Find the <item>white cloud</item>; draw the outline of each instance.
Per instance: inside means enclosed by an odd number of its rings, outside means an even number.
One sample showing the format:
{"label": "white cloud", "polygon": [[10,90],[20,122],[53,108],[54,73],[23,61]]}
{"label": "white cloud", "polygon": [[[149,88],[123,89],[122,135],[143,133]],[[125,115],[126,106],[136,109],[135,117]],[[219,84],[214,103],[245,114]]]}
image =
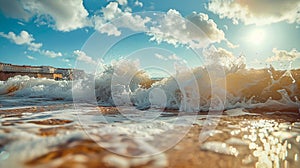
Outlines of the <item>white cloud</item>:
{"label": "white cloud", "polygon": [[124,10],[124,12],[128,12],[131,13],[132,11],[133,10],[129,7],[126,7]]}
{"label": "white cloud", "polygon": [[121,15],[122,13],[121,9],[118,7],[118,3],[116,2],[110,2],[106,7],[102,8],[102,11],[104,19],[109,20],[111,20]]}
{"label": "white cloud", "polygon": [[66,63],[70,62],[70,60],[65,58],[66,59],[60,59],[64,62],[68,62]]}
{"label": "white cloud", "polygon": [[0,34],[1,36],[6,38],[9,39],[15,43],[19,45],[28,44],[29,44],[34,40],[32,36],[32,34],[31,36],[28,32],[24,31],[21,31],[20,35],[19,36],[14,33],[15,32],[10,32],[7,34],[6,34],[2,32],[0,32]]}
{"label": "white cloud", "polygon": [[155,52],[154,56],[159,59],[161,60],[168,61],[168,60],[173,61],[178,61],[183,60],[175,54],[172,54],[168,56],[164,56],[160,54],[156,53]]}
{"label": "white cloud", "polygon": [[278,48],[273,48],[272,52],[273,52],[274,55],[273,56],[268,58],[266,61],[267,62],[275,62],[279,61],[277,62],[286,61],[292,61],[298,58],[300,58],[300,52],[299,52],[295,49],[290,50],[292,51],[280,50],[276,49]]}
{"label": "white cloud", "polygon": [[128,1],[127,3],[127,0],[117,0],[117,2],[121,5],[127,5]]}
{"label": "white cloud", "polygon": [[[166,42],[170,44],[177,45],[181,43],[184,44],[188,44],[190,40],[186,33],[188,31],[186,27],[186,23],[178,11],[171,9],[166,13],[163,16],[159,22],[158,25],[151,27],[149,32],[148,33],[148,34],[153,37],[149,40],[155,41],[159,42],[157,43]],[[180,34],[183,33],[182,35]]]}
{"label": "white cloud", "polygon": [[0,32],[0,36],[1,36],[8,39],[14,43],[18,45],[27,45],[29,50],[35,51],[39,50],[42,46],[42,43],[36,43],[34,42],[35,40],[32,35],[28,33],[29,32],[23,30],[23,31],[20,32],[20,35],[16,35],[14,32],[10,32],[7,34]]}
{"label": "white cloud", "polygon": [[32,60],[36,60],[36,58],[32,56],[28,55],[27,58]]}
{"label": "white cloud", "polygon": [[143,7],[143,3],[138,1],[139,0],[136,0],[134,3],[135,6],[138,6]]}
{"label": "white cloud", "polygon": [[168,61],[167,60],[169,59],[164,56],[160,54],[156,53],[155,52],[154,56],[159,59],[162,60]]}
{"label": "white cloud", "polygon": [[20,1],[16,0],[8,0],[10,1],[4,0],[0,0],[0,9],[5,15],[9,17],[23,19],[27,21],[33,15],[30,12],[25,10],[22,3]]}
{"label": "white cloud", "polygon": [[205,64],[207,67],[211,67],[211,65],[213,69],[217,69],[221,66],[222,67],[221,70],[225,70],[226,73],[235,72],[240,69],[242,69],[246,67],[245,61],[246,61],[244,56],[235,57],[232,52],[225,50],[227,49],[220,48],[216,48],[213,46],[209,47],[211,48],[206,48],[203,52],[203,53],[205,60]]}
{"label": "white cloud", "polygon": [[225,50],[227,49],[221,48],[216,48],[213,46],[211,46],[211,47],[204,50],[203,53],[203,54],[205,58],[205,64],[210,65],[215,65],[230,66],[236,62],[236,58],[233,54],[232,52]]}
{"label": "white cloud", "polygon": [[234,57],[234,55],[230,52],[222,48],[219,48],[211,47],[205,50],[204,51],[204,55],[206,59],[207,62],[208,60],[208,64],[223,63],[225,63],[229,61],[230,63]]}
{"label": "white cloud", "polygon": [[[85,8],[83,4],[83,0],[67,0],[51,1],[29,0],[12,0],[7,2],[3,0],[0,0],[1,10],[6,16],[21,19],[27,21],[33,17],[35,23],[39,25],[47,25],[53,29],[65,32],[87,27],[92,27],[101,32],[108,33],[111,35],[120,35],[119,27],[123,27],[128,28],[134,30],[145,30],[145,23],[150,22],[149,18],[143,18],[138,15],[133,15],[131,12],[131,8],[127,7],[128,1],[126,0],[117,0],[117,2],[111,2],[106,6],[101,9],[96,15],[89,17],[89,13]],[[113,26],[113,23],[110,23],[107,27],[101,28],[105,23],[108,23],[119,17],[123,17]],[[125,6],[124,10],[120,10],[119,5]],[[113,28],[113,30],[109,30],[106,28]],[[138,2],[139,6],[143,3]],[[101,13],[101,16],[97,15]]]}
{"label": "white cloud", "polygon": [[107,33],[108,35],[112,35],[117,36],[121,35],[121,30],[120,32],[119,28],[127,28],[136,31],[143,31],[147,30],[145,24],[149,22],[150,22],[151,19],[147,17],[143,18],[139,15],[133,15],[127,8],[123,11],[118,7],[118,3],[116,2],[110,2],[106,7],[102,8],[100,12],[102,12],[103,16],[104,17],[97,16],[93,16],[91,20],[94,24],[94,28],[100,32],[101,33]]}
{"label": "white cloud", "polygon": [[41,50],[40,53],[51,58],[61,57],[62,55],[62,53],[60,52],[56,52],[48,50]]}
{"label": "white cloud", "polygon": [[51,1],[29,0],[22,0],[18,1],[14,0],[12,2],[8,0],[8,4],[1,1],[1,9],[7,16],[27,20],[33,16],[37,16],[36,22],[41,22],[41,24],[46,23],[55,29],[62,31],[69,31],[84,27],[90,25],[88,18],[88,11],[84,8],[82,0],[69,0]]}
{"label": "white cloud", "polygon": [[89,64],[93,64],[93,65],[97,64],[96,61],[93,60],[90,56],[86,55],[86,53],[82,51],[78,50],[76,50],[73,52],[76,57],[77,55],[77,60],[80,61],[82,61]]}
{"label": "white cloud", "polygon": [[[22,30],[19,35],[17,35],[13,32],[8,32],[10,33],[6,34],[2,32],[0,32],[0,36],[1,36],[8,39],[14,43],[18,45],[25,45],[29,48],[27,49],[31,51],[37,52],[44,55],[52,58],[61,57],[62,55],[62,53],[58,52],[56,52],[48,50],[42,50],[41,48],[43,44],[41,43],[37,43],[33,42],[36,40],[33,37],[33,35],[28,33],[29,32]],[[27,57],[28,58],[30,59],[31,58]]]}
{"label": "white cloud", "polygon": [[240,46],[237,44],[232,44],[229,40],[225,39],[225,41],[227,45],[227,47],[232,48],[238,48]]}
{"label": "white cloud", "polygon": [[42,43],[31,43],[28,49],[32,51],[37,51],[42,47]]}
{"label": "white cloud", "polygon": [[107,35],[111,36],[109,35],[120,36],[121,34],[121,33],[118,29],[117,27],[110,23],[107,23],[103,25],[98,26],[100,27],[95,27],[95,29],[102,33],[107,33]]}
{"label": "white cloud", "polygon": [[148,17],[143,18],[139,15],[133,15],[133,14],[128,12],[124,12],[121,18],[115,21],[115,24],[119,26],[117,27],[121,27],[128,28],[134,31],[146,31],[147,29],[145,25],[147,23],[151,21],[152,20]]}
{"label": "white cloud", "polygon": [[63,31],[69,31],[87,26],[89,22],[87,18],[88,17],[88,13],[86,9],[84,8],[82,0],[75,0],[53,1],[43,1],[31,0],[33,1],[28,1],[25,6],[31,10],[29,11],[34,11],[38,15],[49,15],[54,21],[55,22],[53,26],[58,30]]}
{"label": "white cloud", "polygon": [[162,16],[157,25],[151,27],[148,35],[152,36],[151,40],[155,40],[159,43],[164,42],[175,45],[176,46],[181,44],[186,45],[191,47],[200,48],[204,47],[211,43],[220,42],[223,40],[226,40],[224,32],[222,30],[218,29],[216,23],[211,19],[209,19],[208,15],[201,13],[193,13],[187,17],[187,19],[183,18],[179,12],[175,10],[171,9],[167,13]]}
{"label": "white cloud", "polygon": [[173,60],[178,61],[182,59],[177,56],[178,55],[173,54],[169,56],[168,57],[169,60]]}
{"label": "white cloud", "polygon": [[220,41],[225,39],[225,35],[223,31],[217,28],[217,24],[211,19],[209,19],[208,15],[203,13],[200,13],[198,14],[194,12],[186,18],[194,24],[204,32],[209,38],[212,42],[220,42]]}
{"label": "white cloud", "polygon": [[116,26],[111,23],[109,23],[109,21],[114,19],[122,14],[122,12],[120,8],[118,8],[118,3],[116,2],[110,2],[107,6],[101,9],[101,11],[103,15],[102,17],[97,15],[94,15],[92,19],[91,19],[94,25],[94,29],[100,32],[101,33],[105,33],[110,36],[110,35],[119,36],[121,35],[121,33]]}
{"label": "white cloud", "polygon": [[287,1],[281,0],[253,0],[249,1],[245,0],[230,0],[226,1],[222,0],[212,0],[208,5],[208,9],[214,13],[219,15],[221,19],[222,18],[227,18],[232,19],[234,24],[238,24],[239,20],[247,24],[254,24],[261,25],[285,21],[289,23],[300,23],[300,17],[299,13],[300,5],[300,0],[291,0]]}

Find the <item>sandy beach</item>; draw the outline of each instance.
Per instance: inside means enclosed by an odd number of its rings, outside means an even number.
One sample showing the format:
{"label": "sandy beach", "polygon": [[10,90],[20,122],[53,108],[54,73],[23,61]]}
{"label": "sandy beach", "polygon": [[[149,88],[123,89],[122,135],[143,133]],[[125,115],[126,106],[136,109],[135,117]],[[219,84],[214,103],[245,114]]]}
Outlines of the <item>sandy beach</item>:
{"label": "sandy beach", "polygon": [[[129,167],[168,167],[172,168],[193,167],[218,167],[222,168],[226,167],[230,168],[235,167],[286,167],[295,168],[299,167],[300,119],[299,113],[293,112],[267,112],[263,113],[257,110],[250,113],[246,110],[240,110],[239,114],[230,110],[224,112],[221,116],[209,118],[212,120],[217,119],[218,122],[215,128],[207,131],[203,131],[204,123],[207,119],[207,114],[203,113],[198,114],[199,117],[180,141],[169,149],[153,156],[141,157],[132,157],[119,155],[107,149],[88,137],[73,137],[57,144],[48,146],[46,150],[41,154],[33,149],[34,155],[23,156],[19,161],[15,160],[19,166],[26,167],[116,167],[124,168]],[[11,165],[9,157],[12,157],[14,151],[5,150],[20,140],[23,141],[23,145],[29,145],[28,137],[23,137],[25,132],[34,134],[42,139],[54,137],[57,139],[73,132],[84,132],[81,126],[73,120],[55,117],[51,117],[37,120],[29,120],[24,118],[24,115],[41,114],[50,110],[55,111],[63,108],[70,107],[70,105],[59,105],[61,106],[34,107],[19,109],[9,109],[0,111],[1,118],[7,121],[1,121],[1,155],[2,165]],[[129,154],[138,153],[140,149],[136,145],[134,141],[123,137],[122,143],[127,144],[131,144],[126,149]],[[105,115],[116,116],[121,114],[116,112],[116,108],[100,107],[101,111],[105,111]],[[11,140],[9,134],[16,130],[15,128],[32,123],[31,129],[20,129],[15,132],[17,135]],[[101,138],[108,142],[113,142],[113,131],[111,135],[107,134]],[[159,136],[165,141],[168,134],[154,135]],[[208,136],[203,141],[199,139],[200,135]],[[10,151],[12,155],[7,155]],[[166,113],[170,116],[170,112]]]}

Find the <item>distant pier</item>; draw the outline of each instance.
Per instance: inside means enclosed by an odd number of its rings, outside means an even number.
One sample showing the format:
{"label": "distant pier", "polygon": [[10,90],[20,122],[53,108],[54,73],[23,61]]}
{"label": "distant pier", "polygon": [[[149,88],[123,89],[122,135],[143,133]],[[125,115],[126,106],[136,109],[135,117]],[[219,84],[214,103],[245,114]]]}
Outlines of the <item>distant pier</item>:
{"label": "distant pier", "polygon": [[80,76],[84,76],[85,72],[82,70],[67,68],[56,68],[49,66],[39,66],[19,65],[14,65],[0,62],[0,80],[3,81],[7,80],[8,78],[13,77],[19,75],[24,76],[26,75],[30,77],[41,78],[46,78],[58,80],[73,80],[75,75]]}

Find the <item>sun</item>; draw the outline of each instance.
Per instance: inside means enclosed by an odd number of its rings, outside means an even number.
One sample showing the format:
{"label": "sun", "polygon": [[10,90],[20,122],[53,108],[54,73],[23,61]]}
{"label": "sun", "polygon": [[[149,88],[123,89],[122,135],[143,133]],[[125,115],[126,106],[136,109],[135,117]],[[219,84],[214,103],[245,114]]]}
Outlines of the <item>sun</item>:
{"label": "sun", "polygon": [[247,38],[247,40],[253,44],[260,45],[258,44],[262,44],[263,40],[264,41],[266,33],[265,30],[261,29],[256,29],[252,30],[249,34]]}

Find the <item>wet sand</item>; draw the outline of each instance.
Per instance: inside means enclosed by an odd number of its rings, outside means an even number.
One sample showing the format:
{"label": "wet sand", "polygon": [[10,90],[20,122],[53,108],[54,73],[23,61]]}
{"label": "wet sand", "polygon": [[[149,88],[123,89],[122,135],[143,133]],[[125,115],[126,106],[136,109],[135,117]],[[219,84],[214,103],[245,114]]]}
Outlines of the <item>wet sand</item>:
{"label": "wet sand", "polygon": [[[238,156],[232,156],[221,154],[216,153],[216,152],[201,150],[201,145],[204,144],[199,142],[199,135],[202,128],[197,125],[195,125],[190,131],[184,139],[172,149],[166,152],[171,160],[169,167],[174,167],[178,168],[183,167],[218,167],[222,168],[225,167],[229,168],[236,167],[236,168],[243,167],[270,167],[268,166],[261,166],[257,165],[258,159],[252,155],[254,150],[250,150],[248,145],[241,144],[241,145],[236,142],[236,145],[232,145],[237,148],[240,152]],[[283,123],[288,122],[292,123],[300,121],[300,117],[299,114],[291,114],[287,116],[281,113],[277,113],[277,114],[257,116],[250,116],[226,117],[221,120],[218,125],[216,129],[221,130],[228,129],[228,125],[239,125],[243,121],[272,121],[274,120],[279,123]],[[236,135],[232,135],[229,130],[228,132],[219,133],[209,137],[206,141],[213,141],[224,142],[229,139],[234,137],[235,138],[241,139],[250,132],[246,132]],[[288,164],[288,167],[299,167],[300,163],[299,161]],[[300,151],[299,146],[293,146],[298,154]],[[284,167],[284,160],[279,167]],[[298,141],[296,145],[300,145]],[[248,126],[245,124],[244,128]],[[258,144],[262,146],[264,144]],[[277,167],[273,165],[272,167]]]}
{"label": "wet sand", "polygon": [[[300,116],[297,111],[281,112],[262,112],[263,110],[251,110],[251,113],[256,112],[257,115],[245,114],[241,116],[229,115],[223,115],[219,120],[214,130],[204,131],[202,123],[206,118],[199,119],[194,123],[189,131],[180,142],[170,149],[157,156],[151,156],[147,158],[140,158],[121,156],[113,153],[100,146],[92,140],[87,138],[73,138],[63,143],[53,147],[50,151],[38,156],[24,161],[22,166],[27,167],[104,167],[168,167],[172,168],[205,167],[218,167],[222,168],[245,167],[287,167],[296,168],[300,166]],[[13,131],[12,127],[16,124],[22,127],[22,123],[28,123],[38,125],[51,125],[51,128],[45,128],[41,127],[35,134],[46,138],[60,136],[60,132],[72,131],[83,129],[78,125],[72,125],[73,121],[60,118],[43,119],[36,121],[22,121],[21,117],[24,112],[38,113],[44,111],[58,109],[58,106],[52,107],[44,107],[28,108],[12,110],[0,110],[0,116],[6,118],[13,117],[14,120],[2,122],[0,148],[3,151],[4,147],[14,141],[5,137],[5,134]],[[119,115],[115,108],[100,107],[102,111],[106,111],[104,115],[111,114]],[[210,135],[203,141],[199,141],[199,136],[202,132]],[[137,152],[138,148],[132,147],[129,152]],[[110,141],[111,137],[103,137]],[[3,152],[0,155],[3,159]],[[60,109],[65,107],[62,105]]]}

